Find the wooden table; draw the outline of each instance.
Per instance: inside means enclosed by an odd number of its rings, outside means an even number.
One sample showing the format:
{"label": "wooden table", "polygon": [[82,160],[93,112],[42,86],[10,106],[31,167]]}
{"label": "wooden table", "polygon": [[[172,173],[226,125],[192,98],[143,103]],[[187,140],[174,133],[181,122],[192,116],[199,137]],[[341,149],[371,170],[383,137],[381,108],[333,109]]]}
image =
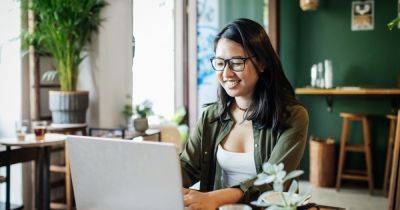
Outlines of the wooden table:
{"label": "wooden table", "polygon": [[[10,209],[10,182],[11,166],[12,164],[34,160],[36,161],[35,167],[36,177],[35,175],[36,183],[35,189],[36,201],[36,209],[43,210],[50,210],[50,170],[49,172],[51,147],[60,144],[64,144],[65,139],[65,135],[57,134],[46,134],[44,140],[38,141],[32,133],[26,136],[25,141],[20,141],[16,138],[10,138],[0,139],[0,144],[6,146],[6,151],[0,154],[0,166],[5,165],[6,169],[6,209]],[[11,149],[11,147],[18,147],[15,149]]]}
{"label": "wooden table", "polygon": [[141,137],[139,136],[145,137],[155,135],[159,136],[158,137],[157,141],[161,141],[161,133],[160,129],[149,129],[144,132],[130,131],[126,131],[125,139],[132,139],[136,137]]}
{"label": "wooden table", "polygon": [[51,125],[47,127],[47,132],[54,133],[59,133],[69,135],[73,135],[77,132],[81,132],[81,135],[86,136],[87,134],[87,124],[83,123],[84,124],[56,124],[52,123]]}
{"label": "wooden table", "polygon": [[331,89],[311,88],[296,88],[294,92],[298,95],[322,95],[326,97],[326,101],[328,106],[327,110],[332,113],[333,96],[361,96],[374,97],[378,97],[386,99],[390,99],[393,110],[395,110],[399,107],[400,95],[400,89],[396,88],[390,89],[392,88],[335,88]]}

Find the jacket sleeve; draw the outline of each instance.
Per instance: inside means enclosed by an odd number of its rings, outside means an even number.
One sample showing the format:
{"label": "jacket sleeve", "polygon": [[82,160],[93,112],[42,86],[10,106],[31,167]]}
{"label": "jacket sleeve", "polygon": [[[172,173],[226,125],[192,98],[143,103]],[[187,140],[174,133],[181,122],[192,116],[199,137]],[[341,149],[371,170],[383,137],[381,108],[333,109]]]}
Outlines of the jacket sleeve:
{"label": "jacket sleeve", "polygon": [[180,155],[181,169],[182,175],[183,187],[187,188],[198,182],[200,178],[200,174],[201,148],[201,141],[203,133],[203,128],[205,117],[204,111],[201,118],[197,123],[194,131],[186,142],[183,150]]}
{"label": "jacket sleeve", "polygon": [[[290,117],[288,121],[289,128],[282,132],[278,137],[277,143],[273,149],[271,154],[268,160],[268,163],[275,164],[284,163],[284,170],[288,173],[294,170],[298,167],[303,155],[306,143],[308,126],[309,119],[308,114],[305,108],[301,106],[297,106],[292,112]],[[256,200],[260,194],[264,192],[272,189],[272,185],[268,184],[257,186],[253,185],[255,178],[242,182],[239,187],[244,193],[244,195],[241,202],[246,203]]]}

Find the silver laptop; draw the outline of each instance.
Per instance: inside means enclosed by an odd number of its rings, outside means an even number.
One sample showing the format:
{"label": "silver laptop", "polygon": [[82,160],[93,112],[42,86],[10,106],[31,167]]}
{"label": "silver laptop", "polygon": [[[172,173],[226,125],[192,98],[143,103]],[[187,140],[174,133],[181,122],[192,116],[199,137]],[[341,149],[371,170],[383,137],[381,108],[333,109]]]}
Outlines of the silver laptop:
{"label": "silver laptop", "polygon": [[125,210],[146,210],[150,209],[154,210],[163,209],[180,210],[184,209],[182,193],[182,185],[179,161],[176,148],[173,144],[152,142],[132,142],[132,141],[80,136],[68,136],[66,140],[70,159],[70,164],[74,191],[77,208],[79,210],[108,210],[112,209]]}

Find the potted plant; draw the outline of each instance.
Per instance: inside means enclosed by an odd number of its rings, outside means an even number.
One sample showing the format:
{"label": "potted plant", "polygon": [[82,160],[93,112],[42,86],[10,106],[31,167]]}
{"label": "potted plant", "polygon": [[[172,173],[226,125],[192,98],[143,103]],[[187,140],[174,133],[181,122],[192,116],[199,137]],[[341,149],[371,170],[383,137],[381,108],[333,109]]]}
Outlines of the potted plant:
{"label": "potted plant", "polygon": [[400,24],[400,16],[398,16],[398,17],[391,21],[388,25],[389,29],[392,30],[396,25]]}
{"label": "potted plant", "polygon": [[[303,174],[303,171],[299,170],[295,170],[287,174],[284,168],[283,163],[277,164],[264,163],[262,169],[263,167],[263,172],[257,175],[257,179],[255,180],[254,185],[272,184],[273,190],[262,193],[256,201],[251,202],[252,205],[266,208],[268,210],[295,210],[299,207],[303,207],[303,209],[307,209],[306,205],[308,201],[311,196],[309,194],[305,194],[301,195],[297,193],[298,189],[298,182],[295,180],[293,180],[287,192],[284,192],[284,183]],[[309,205],[310,207],[313,205]]]}
{"label": "potted plant", "polygon": [[141,103],[135,106],[135,111],[137,115],[133,122],[135,130],[139,132],[143,132],[147,130],[149,128],[147,116],[153,113],[152,110],[152,104],[150,101],[146,100]]}
{"label": "potted plant", "polygon": [[[388,28],[391,30],[393,30],[394,27],[398,25],[400,25],[400,16],[398,16],[398,17],[394,19],[389,23],[388,24]],[[397,78],[397,87],[400,87],[400,74],[398,71]]]}
{"label": "potted plant", "polygon": [[127,95],[126,98],[127,98],[127,102],[123,107],[122,111],[121,112],[124,117],[126,123],[126,127],[128,128],[129,131],[132,127],[132,120],[131,120],[134,113],[134,111],[132,105],[132,97],[129,95]]}
{"label": "potted plant", "polygon": [[76,87],[79,70],[79,65],[84,58],[84,53],[93,33],[98,31],[100,24],[103,20],[100,15],[101,11],[108,3],[104,0],[33,0],[26,9],[31,10],[35,15],[35,24],[33,33],[24,33],[25,42],[29,45],[33,45],[35,49],[38,53],[44,53],[48,54],[54,59],[56,70],[46,72],[44,79],[58,78],[61,87],[61,91],[49,91],[49,107],[52,112],[53,123],[85,123],[86,119],[86,111],[88,107],[89,95],[88,91],[77,91]]}

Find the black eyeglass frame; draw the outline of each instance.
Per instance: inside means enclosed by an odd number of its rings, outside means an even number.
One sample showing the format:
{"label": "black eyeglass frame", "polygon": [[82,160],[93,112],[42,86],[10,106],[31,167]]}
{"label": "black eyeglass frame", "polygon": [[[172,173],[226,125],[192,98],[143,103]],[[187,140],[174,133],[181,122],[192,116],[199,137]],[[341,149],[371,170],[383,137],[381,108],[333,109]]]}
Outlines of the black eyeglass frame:
{"label": "black eyeglass frame", "polygon": [[[225,68],[228,62],[229,67],[232,71],[239,72],[243,72],[245,68],[246,62],[249,59],[255,56],[251,56],[249,57],[236,57],[228,59],[218,58],[220,57],[214,57],[210,58],[211,65],[214,71],[224,71]],[[239,59],[243,61],[243,69],[241,70],[234,70],[232,67],[231,60],[233,60],[234,59]],[[224,61],[224,65],[222,69],[223,70],[219,70],[215,69],[214,65],[213,64],[213,60],[216,59],[222,59]]]}

